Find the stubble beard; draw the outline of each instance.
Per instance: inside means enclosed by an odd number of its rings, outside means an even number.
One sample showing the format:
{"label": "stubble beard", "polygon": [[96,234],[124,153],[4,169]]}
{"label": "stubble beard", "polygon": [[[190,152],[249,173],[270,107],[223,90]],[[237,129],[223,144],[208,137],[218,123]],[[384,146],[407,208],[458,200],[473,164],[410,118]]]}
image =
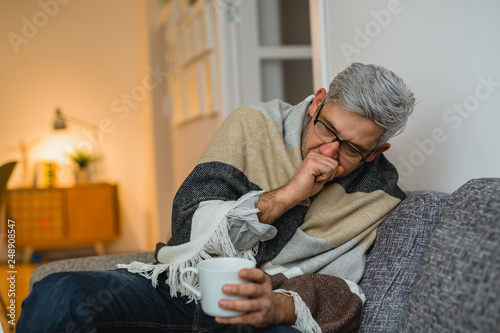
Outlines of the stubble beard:
{"label": "stubble beard", "polygon": [[301,140],[301,152],[302,160],[306,157],[309,152],[308,150],[307,152],[307,142],[308,134],[310,130],[312,122],[312,118],[308,123],[304,129],[302,133]]}

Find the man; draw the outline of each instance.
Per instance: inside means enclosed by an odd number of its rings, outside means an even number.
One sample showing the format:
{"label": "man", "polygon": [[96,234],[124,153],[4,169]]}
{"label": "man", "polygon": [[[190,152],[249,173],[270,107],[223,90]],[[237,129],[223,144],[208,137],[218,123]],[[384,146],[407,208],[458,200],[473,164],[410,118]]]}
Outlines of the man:
{"label": "man", "polygon": [[[45,329],[93,331],[143,331],[146,327],[151,331],[213,331],[244,324],[266,331],[342,332],[356,330],[365,296],[356,284],[363,274],[365,253],[374,241],[377,227],[405,196],[397,186],[397,171],[381,154],[391,147],[387,140],[402,131],[415,103],[413,95],[400,78],[382,67],[355,63],[334,78],[327,93],[323,88],[296,106],[277,101],[239,108],[224,121],[197,165],[180,188],[174,200],[171,238],[167,244],[158,244],[155,256],[158,262],[153,265],[135,262],[116,271],[53,274],[38,283],[24,305],[18,328],[21,332],[29,332],[28,326],[37,320],[48,323]],[[218,256],[236,256],[254,260],[259,268],[242,270],[239,275],[249,283],[224,286],[223,293],[247,296],[246,300],[221,300],[220,307],[247,312],[234,318],[212,318],[202,313],[195,297],[179,283],[179,272],[183,267],[194,266],[201,260]],[[109,302],[97,309],[87,301],[104,290]],[[51,315],[39,308],[54,310]]]}

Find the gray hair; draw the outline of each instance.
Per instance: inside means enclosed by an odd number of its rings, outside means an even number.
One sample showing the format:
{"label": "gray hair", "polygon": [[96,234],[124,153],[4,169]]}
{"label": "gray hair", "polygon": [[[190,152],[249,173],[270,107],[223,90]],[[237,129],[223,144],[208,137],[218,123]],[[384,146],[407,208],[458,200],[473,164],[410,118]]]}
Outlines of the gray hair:
{"label": "gray hair", "polygon": [[326,97],[325,102],[335,102],[341,107],[347,110],[356,112],[372,120],[386,130],[382,135],[377,145],[381,145],[389,140],[390,138],[399,134],[404,130],[406,123],[415,106],[415,99],[412,92],[405,84],[402,79],[392,72],[380,66],[353,63],[343,71],[336,76],[331,83]]}

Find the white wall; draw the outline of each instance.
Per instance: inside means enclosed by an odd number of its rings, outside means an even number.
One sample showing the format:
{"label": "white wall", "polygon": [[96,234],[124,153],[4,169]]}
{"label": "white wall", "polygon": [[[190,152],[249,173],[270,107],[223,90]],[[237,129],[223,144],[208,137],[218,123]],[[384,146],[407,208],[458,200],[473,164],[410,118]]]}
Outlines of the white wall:
{"label": "white wall", "polygon": [[[93,140],[82,135],[82,127],[75,126],[71,127],[77,136],[76,143],[90,140],[103,156],[103,167],[102,180],[118,184],[121,224],[121,237],[106,249],[110,252],[130,252],[153,249],[157,240],[165,240],[168,230],[157,226],[156,219],[163,217],[155,210],[171,203],[157,203],[156,172],[159,166],[155,164],[155,149],[168,153],[168,141],[163,148],[153,146],[153,127],[158,128],[158,116],[151,113],[156,102],[150,97],[155,88],[162,89],[166,74],[156,66],[149,49],[147,11],[144,1],[134,0],[88,0],[84,1],[54,0],[31,0],[19,2],[0,1],[0,62],[1,66],[0,87],[0,164],[12,160],[20,160],[20,153],[9,148],[18,144],[19,139],[31,140],[39,137],[45,141],[55,139],[56,134],[51,129],[55,107],[59,106],[66,113],[98,124],[106,118],[108,124],[100,134],[94,132]],[[24,184],[18,167],[8,187],[18,187]],[[34,150],[44,150],[35,145]],[[169,170],[159,170],[165,174]]]}
{"label": "white wall", "polygon": [[[405,190],[429,189],[447,192],[451,192],[470,179],[480,177],[500,177],[500,50],[500,2],[496,0],[469,1],[465,0],[392,0],[354,1],[314,0],[315,8],[325,7],[326,26],[323,38],[327,45],[324,55],[328,62],[328,81],[352,62],[372,63],[386,67],[401,76],[413,91],[419,103],[409,121],[405,132],[391,141],[393,146],[386,154],[399,170],[401,178],[400,185]],[[315,43],[315,61],[319,61],[320,46]],[[317,20],[320,14],[313,14]]]}

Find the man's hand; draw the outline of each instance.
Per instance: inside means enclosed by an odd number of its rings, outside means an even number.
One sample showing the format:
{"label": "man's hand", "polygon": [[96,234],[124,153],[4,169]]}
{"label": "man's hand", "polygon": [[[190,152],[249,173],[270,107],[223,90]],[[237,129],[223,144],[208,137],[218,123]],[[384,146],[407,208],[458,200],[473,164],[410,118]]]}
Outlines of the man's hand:
{"label": "man's hand", "polygon": [[273,293],[269,277],[265,272],[258,268],[256,269],[244,269],[240,270],[239,275],[242,279],[249,280],[249,283],[237,284],[226,284],[223,288],[223,292],[228,295],[236,295],[248,297],[250,299],[240,300],[235,300],[221,299],[219,304],[222,308],[239,311],[246,312],[245,314],[236,317],[226,318],[216,317],[217,323],[234,325],[237,324],[249,324],[258,327],[264,327],[277,324],[286,324],[293,325],[296,320],[293,298],[282,294]]}
{"label": "man's hand", "polygon": [[293,200],[298,203],[305,199],[313,196],[319,192],[326,183],[341,175],[344,171],[343,167],[338,165],[338,161],[332,158],[316,152],[309,152],[297,171],[288,183],[284,186]]}
{"label": "man's hand", "polygon": [[338,161],[334,159],[316,152],[310,152],[303,161],[299,168],[291,179],[282,187],[276,190],[260,195],[257,207],[260,211],[258,215],[260,223],[271,224],[284,213],[302,201],[318,193],[326,183],[343,174],[344,168],[338,164]]}

